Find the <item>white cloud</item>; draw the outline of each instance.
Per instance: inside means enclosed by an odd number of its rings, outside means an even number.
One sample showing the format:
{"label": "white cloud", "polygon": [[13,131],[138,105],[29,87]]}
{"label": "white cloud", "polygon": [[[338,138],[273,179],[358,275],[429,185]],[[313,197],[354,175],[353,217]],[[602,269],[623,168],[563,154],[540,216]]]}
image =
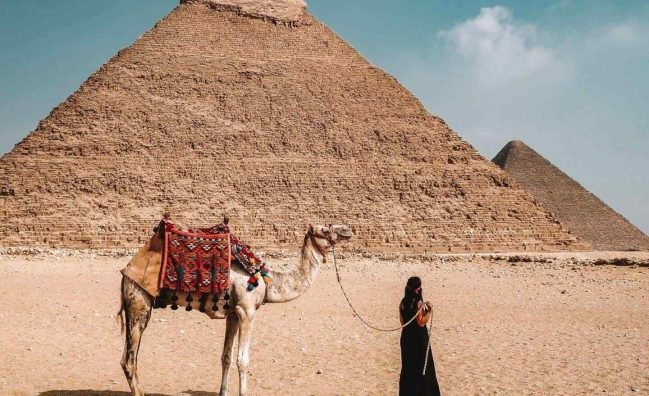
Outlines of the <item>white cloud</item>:
{"label": "white cloud", "polygon": [[609,25],[604,30],[604,35],[599,38],[603,40],[605,44],[622,45],[632,45],[646,43],[649,33],[649,28],[635,21],[630,20],[625,22]]}
{"label": "white cloud", "polygon": [[549,69],[557,69],[559,64],[552,50],[538,43],[536,26],[529,24],[522,24],[514,20],[512,12],[508,8],[500,6],[481,8],[479,15],[456,25],[452,29],[439,32],[438,36],[448,41],[453,47],[466,61],[470,62],[478,81],[486,85],[499,85],[530,76]]}
{"label": "white cloud", "polygon": [[637,33],[633,26],[627,23],[623,24],[615,25],[609,27],[606,32],[608,39],[614,42],[625,43],[632,42],[637,39]]}

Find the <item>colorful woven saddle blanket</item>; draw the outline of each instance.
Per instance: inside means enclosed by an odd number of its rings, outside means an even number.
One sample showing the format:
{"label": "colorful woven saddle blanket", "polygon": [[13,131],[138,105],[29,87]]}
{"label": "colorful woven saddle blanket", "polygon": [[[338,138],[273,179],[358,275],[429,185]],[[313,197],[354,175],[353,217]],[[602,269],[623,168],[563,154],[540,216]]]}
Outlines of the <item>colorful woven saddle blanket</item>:
{"label": "colorful woven saddle blanket", "polygon": [[191,228],[183,231],[173,223],[166,219],[161,221],[157,231],[163,236],[162,267],[160,273],[159,288],[192,293],[219,294],[229,289],[230,283],[230,269],[232,261],[250,275],[248,282],[248,290],[252,291],[262,279],[266,282],[270,281],[269,271],[265,263],[251,251],[250,246],[244,244],[231,234],[227,223],[222,223],[209,228]]}

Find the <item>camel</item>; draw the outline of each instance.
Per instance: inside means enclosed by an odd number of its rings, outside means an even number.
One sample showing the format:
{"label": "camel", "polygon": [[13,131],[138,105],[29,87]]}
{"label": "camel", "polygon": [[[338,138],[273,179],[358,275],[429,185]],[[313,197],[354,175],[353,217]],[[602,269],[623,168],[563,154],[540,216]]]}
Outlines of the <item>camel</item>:
{"label": "camel", "polygon": [[[307,291],[316,277],[328,251],[338,242],[349,240],[353,234],[348,226],[340,225],[318,226],[310,225],[304,239],[299,264],[284,271],[272,271],[272,280],[267,286],[263,281],[251,291],[247,290],[249,275],[236,265],[232,266],[230,273],[230,286],[229,293],[232,299],[215,312],[211,306],[205,308],[205,313],[213,319],[226,319],[226,330],[222,355],[222,376],[220,396],[228,396],[228,375],[233,355],[234,337],[239,334],[237,363],[239,374],[239,395],[244,396],[248,394],[247,371],[250,357],[249,353],[252,329],[256,311],[265,303],[284,303],[295,299]],[[137,359],[141,338],[151,316],[154,298],[131,279],[124,275],[121,286],[121,308],[118,314],[122,321],[125,334],[125,345],[121,363],[133,396],[144,395],[139,385],[137,369]],[[178,305],[198,307],[199,302],[194,299],[187,300],[187,293],[178,293]]]}

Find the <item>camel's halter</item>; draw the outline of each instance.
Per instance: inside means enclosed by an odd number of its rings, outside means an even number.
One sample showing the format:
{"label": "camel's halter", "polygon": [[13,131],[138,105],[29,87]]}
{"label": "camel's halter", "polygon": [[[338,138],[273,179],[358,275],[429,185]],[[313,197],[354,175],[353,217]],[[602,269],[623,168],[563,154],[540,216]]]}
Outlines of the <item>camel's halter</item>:
{"label": "camel's halter", "polygon": [[[314,233],[311,233],[311,238],[326,239],[331,247],[335,270],[338,284],[339,284],[344,297],[355,316],[365,325],[374,330],[382,332],[392,332],[401,330],[413,322],[422,311],[424,306],[423,303],[415,315],[402,325],[394,328],[380,328],[373,325],[363,318],[354,307],[349,298],[342,284],[339,269],[337,265],[335,253],[335,247],[336,241],[331,236],[333,230],[331,225],[329,225],[329,235],[325,236]],[[428,361],[428,356],[430,349],[430,335],[432,327],[432,315],[427,329],[428,335],[428,341],[422,375],[425,375]],[[326,257],[326,251],[320,248],[318,244],[314,243],[316,247],[323,256],[323,258]]]}

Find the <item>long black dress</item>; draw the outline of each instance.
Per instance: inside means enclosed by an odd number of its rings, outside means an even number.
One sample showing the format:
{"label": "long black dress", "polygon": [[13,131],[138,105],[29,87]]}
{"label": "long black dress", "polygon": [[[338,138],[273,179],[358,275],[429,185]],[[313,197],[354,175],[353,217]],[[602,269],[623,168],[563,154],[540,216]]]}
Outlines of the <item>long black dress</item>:
{"label": "long black dress", "polygon": [[[428,342],[428,332],[426,327],[421,327],[415,319],[414,321],[402,329],[400,341],[402,366],[399,384],[399,396],[440,396],[440,391],[436,376],[432,353],[429,349],[426,371],[426,376],[422,375]],[[416,302],[411,310],[409,307],[404,307],[404,301],[401,302],[400,309],[401,316],[405,322],[414,316],[417,311],[417,307]]]}

